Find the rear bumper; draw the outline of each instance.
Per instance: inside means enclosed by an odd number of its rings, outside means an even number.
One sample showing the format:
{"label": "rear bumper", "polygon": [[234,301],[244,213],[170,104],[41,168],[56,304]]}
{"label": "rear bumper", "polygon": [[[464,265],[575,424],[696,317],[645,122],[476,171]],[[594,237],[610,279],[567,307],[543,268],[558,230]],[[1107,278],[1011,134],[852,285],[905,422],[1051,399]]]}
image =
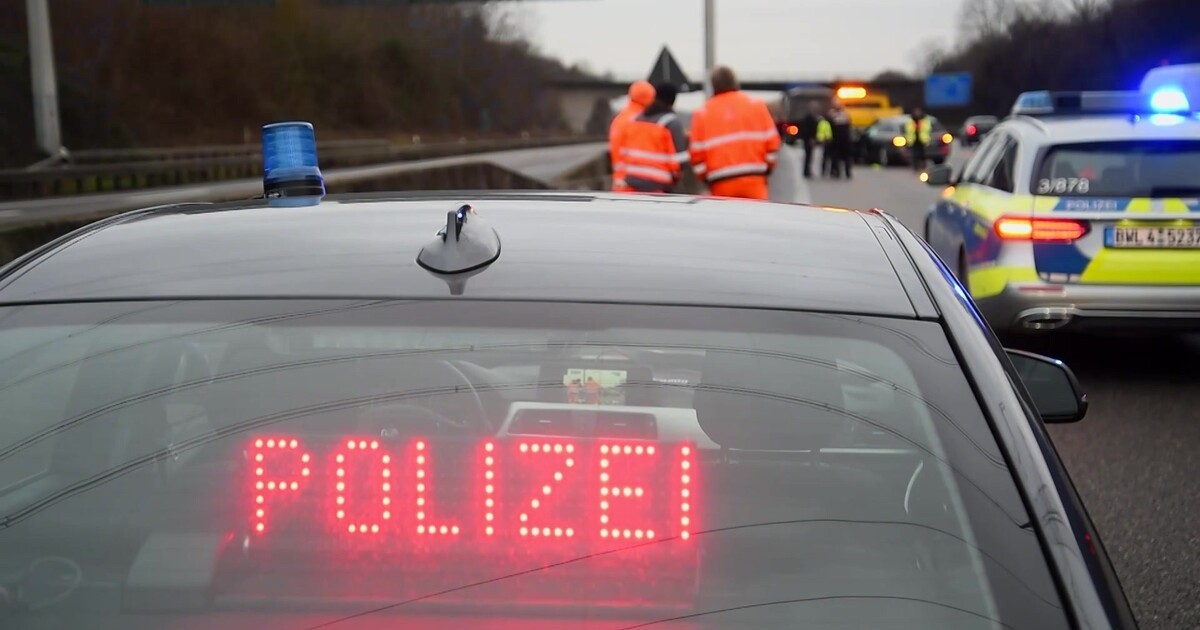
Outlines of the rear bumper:
{"label": "rear bumper", "polygon": [[1037,282],[1009,283],[1000,294],[978,300],[981,312],[993,328],[1000,330],[1039,332],[1067,329],[1074,330],[1144,330],[1162,328],[1177,330],[1200,330],[1200,286],[1147,286],[1055,284]]}

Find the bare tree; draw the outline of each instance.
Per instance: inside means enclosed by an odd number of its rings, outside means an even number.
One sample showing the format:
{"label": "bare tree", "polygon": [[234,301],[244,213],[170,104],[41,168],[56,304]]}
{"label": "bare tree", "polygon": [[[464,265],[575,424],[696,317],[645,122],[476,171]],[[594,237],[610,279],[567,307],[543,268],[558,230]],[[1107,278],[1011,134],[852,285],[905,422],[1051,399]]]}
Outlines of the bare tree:
{"label": "bare tree", "polygon": [[523,3],[501,2],[489,1],[482,5],[481,11],[484,16],[489,27],[489,34],[495,40],[505,42],[514,42],[518,41],[529,42],[535,38],[538,25],[536,15],[529,10]]}
{"label": "bare tree", "polygon": [[910,54],[910,58],[916,70],[916,75],[923,76],[933,72],[940,63],[950,55],[950,51],[945,48],[940,38],[931,38],[922,41]]}
{"label": "bare tree", "polygon": [[1106,12],[1111,7],[1111,0],[1067,0],[1067,5],[1070,13],[1085,22],[1093,22]]}
{"label": "bare tree", "polygon": [[960,28],[965,39],[987,39],[1003,33],[1011,22],[1020,13],[1017,0],[967,0],[962,7],[959,18]]}

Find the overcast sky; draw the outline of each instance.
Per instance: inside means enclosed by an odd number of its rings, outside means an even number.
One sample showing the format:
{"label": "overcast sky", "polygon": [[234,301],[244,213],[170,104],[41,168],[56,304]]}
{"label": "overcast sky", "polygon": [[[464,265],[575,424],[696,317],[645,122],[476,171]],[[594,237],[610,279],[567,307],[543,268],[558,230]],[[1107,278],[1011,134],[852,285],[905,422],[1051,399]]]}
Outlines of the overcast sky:
{"label": "overcast sky", "polygon": [[[831,78],[835,75],[868,77],[890,67],[912,72],[918,64],[919,50],[931,40],[953,41],[962,0],[716,0],[716,61],[730,65],[745,78]],[[545,53],[569,63],[584,62],[596,72],[612,71],[620,79],[640,77],[648,72],[660,48],[667,44],[692,82],[700,80],[703,67],[703,0],[532,0],[512,4],[511,16],[520,22],[526,35]]]}

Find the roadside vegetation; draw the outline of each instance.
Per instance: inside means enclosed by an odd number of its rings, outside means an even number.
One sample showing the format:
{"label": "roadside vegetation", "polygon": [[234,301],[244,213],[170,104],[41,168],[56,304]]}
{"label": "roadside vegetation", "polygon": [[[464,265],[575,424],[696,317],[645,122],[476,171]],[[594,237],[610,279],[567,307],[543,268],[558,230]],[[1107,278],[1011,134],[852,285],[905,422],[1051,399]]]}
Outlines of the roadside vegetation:
{"label": "roadside vegetation", "polygon": [[[583,75],[539,54],[486,3],[469,4],[372,2],[364,0],[244,0],[210,4],[171,0],[57,0],[50,2],[64,142],[70,148],[175,146],[256,142],[261,123],[283,119],[305,119],[317,125],[319,137],[386,137],[411,141],[415,134],[426,140],[556,132],[562,128],[561,112],[545,85],[553,79]],[[35,160],[24,1],[13,0],[0,3],[0,162],[10,166]]]}
{"label": "roadside vegetation", "polygon": [[968,0],[960,17],[962,30],[957,46],[930,46],[923,61],[924,69],[934,72],[969,71],[975,75],[973,108],[981,113],[1006,114],[1020,92],[1032,90],[1112,90],[1137,89],[1144,72],[1158,65],[1200,62],[1200,0]]}

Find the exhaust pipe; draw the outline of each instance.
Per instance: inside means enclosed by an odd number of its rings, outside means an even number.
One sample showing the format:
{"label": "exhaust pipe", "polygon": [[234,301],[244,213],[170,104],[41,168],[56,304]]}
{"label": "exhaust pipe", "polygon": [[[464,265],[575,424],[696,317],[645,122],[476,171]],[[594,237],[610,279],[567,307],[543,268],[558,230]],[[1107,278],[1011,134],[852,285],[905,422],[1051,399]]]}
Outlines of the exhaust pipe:
{"label": "exhaust pipe", "polygon": [[1031,330],[1042,330],[1042,331],[1059,329],[1069,324],[1074,316],[1073,309],[1065,307],[1043,307],[1039,308],[1028,309],[1019,313],[1016,318],[1016,323],[1019,327]]}

